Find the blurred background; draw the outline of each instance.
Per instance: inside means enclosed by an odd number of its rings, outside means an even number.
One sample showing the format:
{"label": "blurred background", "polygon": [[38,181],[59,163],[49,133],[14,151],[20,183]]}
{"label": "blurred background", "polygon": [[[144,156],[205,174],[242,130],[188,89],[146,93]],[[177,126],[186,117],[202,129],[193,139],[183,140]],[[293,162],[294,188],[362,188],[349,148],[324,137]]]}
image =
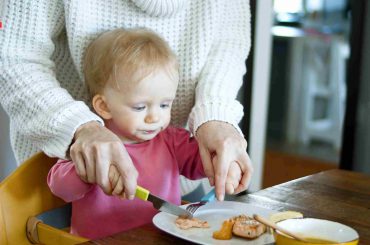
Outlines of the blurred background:
{"label": "blurred background", "polygon": [[370,90],[369,77],[370,59],[369,45],[370,37],[370,16],[369,1],[363,0],[354,1],[348,0],[270,0],[252,1],[251,6],[254,19],[253,48],[247,62],[248,72],[244,79],[243,100],[246,110],[246,117],[242,123],[243,129],[249,144],[249,149],[256,171],[251,187],[251,191],[257,190],[328,169],[339,168],[370,173]]}
{"label": "blurred background", "polygon": [[[346,83],[347,67],[350,51],[349,39],[350,29],[350,15],[349,2],[345,0],[289,0],[289,4],[284,0],[275,0],[273,4],[274,16],[271,30],[272,38],[272,47],[266,143],[263,180],[263,187],[269,186],[326,169],[339,168],[347,88]],[[269,173],[279,173],[273,175]]]}

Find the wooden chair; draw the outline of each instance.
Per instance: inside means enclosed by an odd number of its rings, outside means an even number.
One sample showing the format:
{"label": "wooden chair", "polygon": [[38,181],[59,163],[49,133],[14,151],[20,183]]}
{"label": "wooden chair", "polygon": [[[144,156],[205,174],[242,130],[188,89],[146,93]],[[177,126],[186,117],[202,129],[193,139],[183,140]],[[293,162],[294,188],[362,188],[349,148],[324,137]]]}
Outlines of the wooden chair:
{"label": "wooden chair", "polygon": [[63,245],[75,244],[84,242],[89,240],[84,238],[75,236],[71,234],[66,229],[57,228],[47,224],[46,220],[42,214],[46,212],[52,213],[56,210],[59,215],[50,214],[49,217],[58,217],[60,223],[69,224],[70,220],[70,215],[64,215],[70,206],[62,200],[54,196],[49,189],[46,179],[49,170],[56,161],[56,159],[50,158],[42,153],[38,153],[23,163],[10,175],[5,180],[0,183],[0,245],[24,245],[28,244]]}

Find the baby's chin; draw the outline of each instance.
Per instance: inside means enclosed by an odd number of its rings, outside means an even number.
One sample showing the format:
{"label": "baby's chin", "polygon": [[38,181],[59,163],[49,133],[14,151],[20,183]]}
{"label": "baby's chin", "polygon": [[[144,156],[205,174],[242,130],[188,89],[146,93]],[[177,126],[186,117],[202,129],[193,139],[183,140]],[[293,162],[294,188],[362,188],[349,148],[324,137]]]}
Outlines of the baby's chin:
{"label": "baby's chin", "polygon": [[122,135],[120,136],[121,140],[124,144],[136,144],[145,142],[153,139],[164,130],[168,127],[168,125],[166,126],[159,128],[161,129],[153,130],[148,130],[150,131],[143,130],[139,130],[134,133],[135,134],[127,135]]}
{"label": "baby's chin", "polygon": [[162,130],[161,128],[161,130],[151,131],[146,131],[142,132],[138,138],[139,140],[146,141],[154,139]]}
{"label": "baby's chin", "polygon": [[130,144],[141,143],[152,140],[153,139],[163,130],[161,130],[154,133],[149,132],[145,133],[140,133],[139,135],[135,135],[135,137],[131,137],[122,139],[123,143]]}

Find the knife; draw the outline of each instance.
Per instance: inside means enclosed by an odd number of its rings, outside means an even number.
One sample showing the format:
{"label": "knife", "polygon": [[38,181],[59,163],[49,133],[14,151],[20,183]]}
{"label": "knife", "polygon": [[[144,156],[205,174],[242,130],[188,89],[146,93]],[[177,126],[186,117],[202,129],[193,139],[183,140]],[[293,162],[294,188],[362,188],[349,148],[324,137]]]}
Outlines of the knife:
{"label": "knife", "polygon": [[135,196],[140,199],[145,201],[149,201],[152,202],[153,206],[158,210],[168,213],[181,217],[187,218],[191,218],[194,216],[190,212],[164,200],[163,199],[152,194],[146,189],[140,186],[137,186]]}

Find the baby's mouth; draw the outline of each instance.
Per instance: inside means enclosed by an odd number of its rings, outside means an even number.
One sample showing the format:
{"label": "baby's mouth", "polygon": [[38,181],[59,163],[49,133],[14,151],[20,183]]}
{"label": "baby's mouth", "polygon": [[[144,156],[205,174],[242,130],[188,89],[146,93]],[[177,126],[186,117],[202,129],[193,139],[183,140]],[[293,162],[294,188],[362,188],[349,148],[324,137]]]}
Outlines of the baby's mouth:
{"label": "baby's mouth", "polygon": [[142,132],[145,134],[153,134],[157,132],[157,130],[143,130]]}
{"label": "baby's mouth", "polygon": [[151,130],[140,130],[145,134],[149,134],[147,135],[158,133],[162,131],[163,131],[164,127],[160,127],[159,129]]}

